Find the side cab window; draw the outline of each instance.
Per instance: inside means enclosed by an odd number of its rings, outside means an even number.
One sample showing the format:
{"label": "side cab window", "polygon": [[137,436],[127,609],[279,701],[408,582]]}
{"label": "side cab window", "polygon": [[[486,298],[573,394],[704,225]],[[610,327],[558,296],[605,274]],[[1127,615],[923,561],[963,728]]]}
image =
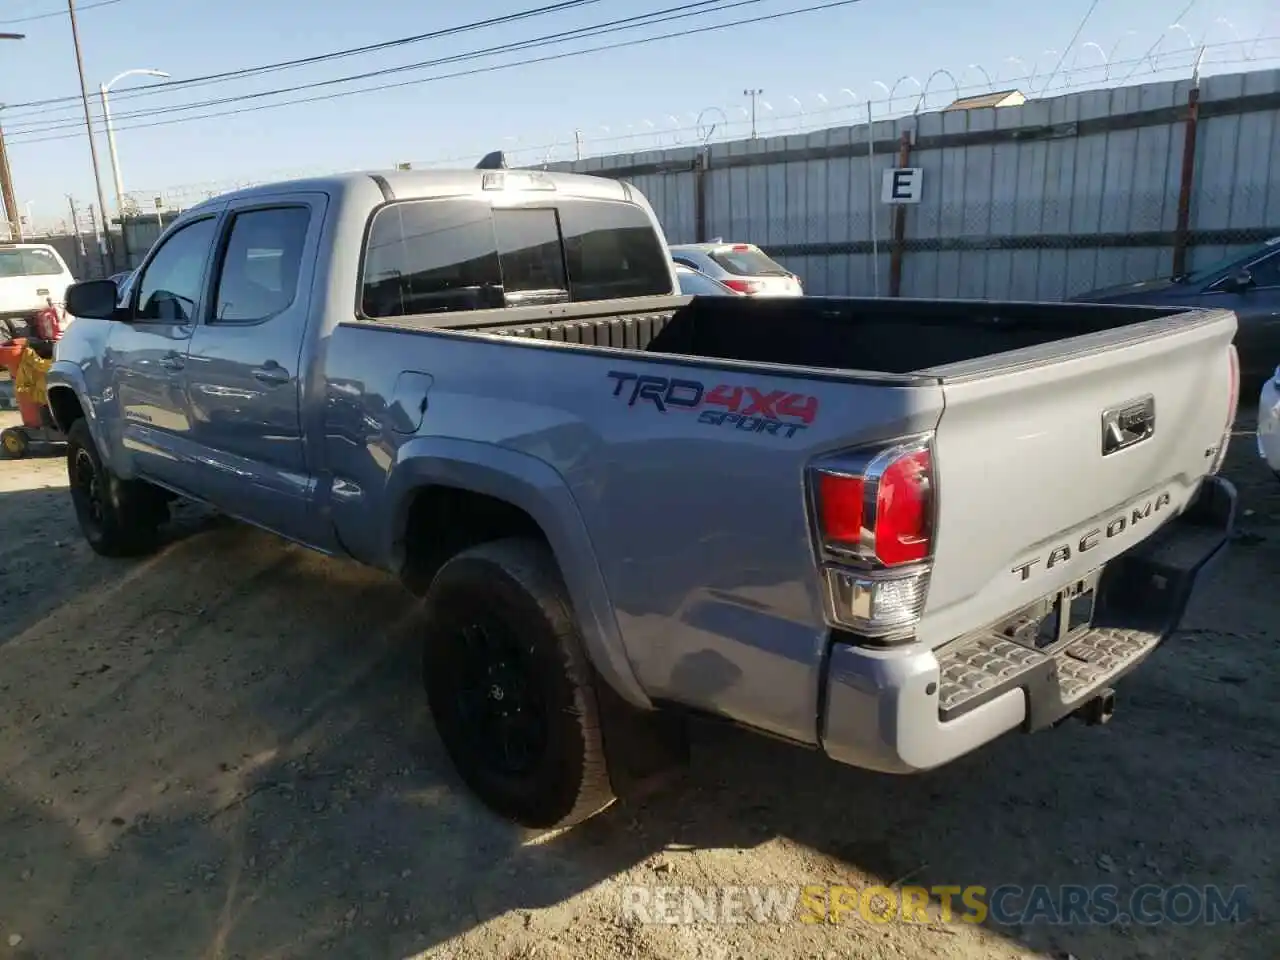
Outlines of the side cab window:
{"label": "side cab window", "polygon": [[249,209],[234,215],[220,265],[214,301],[213,323],[236,324],[257,323],[275,316],[289,308],[296,298],[304,248],[311,214],[307,205]]}
{"label": "side cab window", "polygon": [[217,217],[209,216],[185,225],[166,238],[146,265],[133,285],[136,290],[134,320],[182,324],[194,323],[203,290],[204,278],[216,236]]}

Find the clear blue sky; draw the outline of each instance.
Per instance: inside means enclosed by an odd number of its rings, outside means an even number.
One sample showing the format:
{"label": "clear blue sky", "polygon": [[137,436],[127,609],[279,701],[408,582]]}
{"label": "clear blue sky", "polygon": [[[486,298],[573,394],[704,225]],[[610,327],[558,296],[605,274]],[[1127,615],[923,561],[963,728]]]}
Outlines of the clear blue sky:
{"label": "clear blue sky", "polygon": [[[279,109],[131,130],[129,126],[183,115],[126,118],[126,113],[252,93],[466,52],[681,5],[674,0],[601,0],[579,9],[365,56],[130,100],[126,92],[153,81],[133,78],[113,89],[125,190],[153,194],[163,189],[316,170],[388,167],[396,162],[467,158],[469,166],[484,150],[570,141],[580,128],[591,152],[604,152],[606,137],[673,124],[717,105],[741,119],[745,87],[759,87],[776,114],[796,115],[795,96],[810,113],[849,99],[843,88],[865,97],[884,97],[875,80],[890,86],[905,74],[922,80],[944,67],[966,85],[984,83],[975,62],[997,80],[1036,69],[1043,80],[1071,38],[1093,0],[950,2],[939,0],[866,0],[839,8],[586,56]],[[310,55],[442,28],[545,4],[549,0],[481,0],[455,5],[417,0],[78,0],[81,40],[90,90],[124,69],[153,68],[168,71],[175,80]],[[79,100],[44,108],[11,107],[0,113],[7,134],[19,203],[38,225],[64,217],[68,192],[82,205],[95,201],[90,160]],[[0,41],[0,104],[79,94],[66,0],[2,0],[0,31],[26,33],[25,41]],[[1066,59],[1066,68],[1101,63],[1093,42],[1119,61],[1142,56],[1185,8],[1189,0],[1101,0]],[[486,60],[256,101],[262,103],[418,77],[811,6],[823,0],[760,0],[737,9]],[[1234,39],[1224,17],[1246,41],[1280,36],[1278,0],[1198,0],[1181,22],[1194,39],[1220,44]],[[1238,46],[1211,49],[1206,71],[1243,69],[1220,62],[1241,56]],[[1171,66],[1189,39],[1176,30],[1161,45]],[[114,206],[105,138],[97,138],[108,205]],[[1270,39],[1252,50],[1280,66],[1280,41]],[[935,78],[929,104],[944,103],[951,91],[949,79]],[[204,113],[247,106],[241,103],[190,111]],[[31,140],[68,133],[72,138],[36,143]],[[1101,71],[1079,79],[1098,85]],[[80,129],[49,130],[79,120]],[[916,90],[904,81],[900,95]]]}

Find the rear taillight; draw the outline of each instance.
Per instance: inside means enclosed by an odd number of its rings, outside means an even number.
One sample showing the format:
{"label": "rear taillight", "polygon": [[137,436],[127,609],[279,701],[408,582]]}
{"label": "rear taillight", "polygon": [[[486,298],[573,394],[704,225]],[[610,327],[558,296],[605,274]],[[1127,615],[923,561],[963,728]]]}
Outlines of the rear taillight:
{"label": "rear taillight", "polygon": [[762,281],[739,278],[730,278],[723,281],[724,285],[737,292],[746,295],[753,295],[763,290],[765,285]]}
{"label": "rear taillight", "polygon": [[1234,344],[1228,344],[1229,383],[1228,412],[1226,422],[1217,453],[1210,469],[1210,474],[1217,474],[1225,462],[1238,409],[1240,380],[1238,352]]}
{"label": "rear taillight", "polygon": [[923,609],[933,548],[935,501],[932,455],[928,438],[912,438],[872,450],[849,451],[817,461],[811,468],[810,488],[829,615],[835,625],[881,642],[909,639]]}

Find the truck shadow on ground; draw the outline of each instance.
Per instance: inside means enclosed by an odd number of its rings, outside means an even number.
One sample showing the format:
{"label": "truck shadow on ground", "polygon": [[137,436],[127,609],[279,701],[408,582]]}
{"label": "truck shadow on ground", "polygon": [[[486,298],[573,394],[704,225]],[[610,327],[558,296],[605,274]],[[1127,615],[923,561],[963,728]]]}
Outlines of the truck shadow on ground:
{"label": "truck shadow on ground", "polygon": [[[587,924],[611,925],[617,954],[658,955],[663,930],[620,923],[618,894],[606,891],[591,907],[571,898],[622,874],[634,884],[917,884],[921,886],[1115,884],[1124,892],[1141,883],[1247,885],[1253,904],[1273,899],[1280,881],[1266,852],[1275,846],[1277,684],[1272,649],[1259,625],[1276,624],[1272,599],[1206,596],[1181,636],[1126,684],[1115,723],[1105,728],[1071,725],[1037,737],[1010,737],[941,771],[915,778],[880,777],[832,765],[817,755],[721,727],[695,727],[693,765],[684,780],[642,802],[621,804],[571,832],[538,842],[490,816],[461,789],[431,729],[420,688],[412,599],[381,574],[314,555],[252,530],[197,521],[153,559],[117,564],[51,545],[49,563],[62,570],[41,599],[42,614],[0,644],[0,951],[15,934],[14,956],[405,957],[514,911],[526,911],[522,935],[552,955],[573,955]],[[1226,927],[987,925],[1008,946],[1095,956],[1271,957],[1265,918]],[[845,927],[788,927],[773,943],[805,937],[804,955],[857,955],[891,931],[855,920]],[[1217,574],[1267,582],[1280,566],[1280,554],[1267,541]],[[931,923],[913,943],[932,954],[969,930]],[[46,508],[21,501],[42,491],[0,494],[0,516],[26,516]]]}
{"label": "truck shadow on ground", "polygon": [[[0,542],[0,646],[63,604],[91,590],[104,600],[115,588],[124,588],[131,580],[147,574],[153,564],[164,562],[158,556],[139,561],[104,560],[94,555],[79,533],[61,466],[62,456],[44,458],[59,462],[40,466],[55,468],[45,479],[50,485],[33,489],[0,492],[0,516],[3,524]],[[196,503],[175,503],[171,522],[163,529],[162,544],[175,544],[197,533],[228,525],[231,521]],[[13,466],[0,459],[0,466],[10,470]]]}

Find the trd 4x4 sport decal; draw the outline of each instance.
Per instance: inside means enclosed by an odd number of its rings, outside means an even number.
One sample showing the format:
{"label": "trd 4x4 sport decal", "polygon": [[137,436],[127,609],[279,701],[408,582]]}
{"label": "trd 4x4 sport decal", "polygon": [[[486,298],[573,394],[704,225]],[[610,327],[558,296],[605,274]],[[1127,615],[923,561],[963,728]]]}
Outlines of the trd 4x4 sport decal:
{"label": "trd 4x4 sport decal", "polygon": [[698,411],[698,423],[790,438],[813,423],[818,413],[819,401],[815,396],[779,390],[765,390],[751,385],[709,384],[694,380],[611,371],[607,375],[614,383],[613,396],[623,400],[629,408],[638,404],[651,405],[661,413]]}

